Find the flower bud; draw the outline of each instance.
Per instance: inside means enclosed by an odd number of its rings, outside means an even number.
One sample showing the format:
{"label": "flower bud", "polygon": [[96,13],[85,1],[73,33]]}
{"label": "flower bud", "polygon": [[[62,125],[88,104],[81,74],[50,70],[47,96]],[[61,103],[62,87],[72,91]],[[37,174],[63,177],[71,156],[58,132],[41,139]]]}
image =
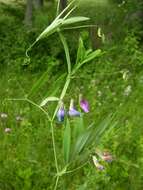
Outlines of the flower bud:
{"label": "flower bud", "polygon": [[88,101],[82,98],[82,94],[81,96],[80,94],[79,99],[80,106],[85,113],[88,113],[89,111],[89,105]]}
{"label": "flower bud", "polygon": [[65,113],[63,101],[62,103],[61,101],[59,109],[57,113],[57,117],[59,122],[63,122],[64,120]]}

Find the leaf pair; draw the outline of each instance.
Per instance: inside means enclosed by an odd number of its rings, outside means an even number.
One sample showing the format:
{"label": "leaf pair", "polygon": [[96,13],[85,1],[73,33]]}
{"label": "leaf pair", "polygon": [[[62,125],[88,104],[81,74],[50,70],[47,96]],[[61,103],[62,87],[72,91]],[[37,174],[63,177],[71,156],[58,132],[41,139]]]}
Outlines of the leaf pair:
{"label": "leaf pair", "polygon": [[49,26],[40,34],[36,40],[36,41],[40,41],[39,40],[49,36],[57,31],[61,29],[64,30],[64,27],[67,26],[80,22],[86,21],[90,19],[87,17],[79,16],[75,17],[67,18],[74,10],[77,7],[75,6],[70,10],[68,12],[63,18],[63,16],[65,13],[71,6],[74,2],[75,0],[73,1],[61,12]]}
{"label": "leaf pair", "polygon": [[83,118],[76,118],[74,125],[75,128],[71,130],[71,123],[67,118],[67,121],[64,129],[63,142],[63,150],[65,163],[68,164],[75,161],[78,158],[80,158],[80,155],[85,148],[88,148],[94,145],[95,146],[96,144],[96,146],[100,143],[106,132],[112,129],[116,126],[117,122],[114,121],[112,115],[107,116],[102,122],[99,123],[97,127],[96,127],[94,122],[92,123],[86,128],[84,126]]}
{"label": "leaf pair", "polygon": [[86,50],[84,46],[82,38],[79,39],[79,44],[77,53],[77,57],[75,66],[74,66],[72,74],[75,74],[78,69],[86,63],[92,61],[93,59],[102,55],[102,53],[100,49],[98,49],[94,51],[90,50]]}

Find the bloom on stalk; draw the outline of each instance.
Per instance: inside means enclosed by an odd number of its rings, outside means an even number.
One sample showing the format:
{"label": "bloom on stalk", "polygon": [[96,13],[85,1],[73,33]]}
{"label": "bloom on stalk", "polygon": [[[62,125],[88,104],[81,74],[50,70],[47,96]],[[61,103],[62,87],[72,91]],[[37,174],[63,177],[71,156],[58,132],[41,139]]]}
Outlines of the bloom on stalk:
{"label": "bloom on stalk", "polygon": [[104,166],[99,163],[96,157],[97,156],[92,156],[92,159],[94,164],[97,169],[101,171],[105,169]]}
{"label": "bloom on stalk", "polygon": [[63,122],[64,120],[65,113],[63,101],[62,103],[61,101],[58,112],[57,113],[57,117],[59,122]]}
{"label": "bloom on stalk", "polygon": [[87,100],[83,99],[82,95],[80,93],[79,100],[80,106],[85,113],[88,113],[89,111],[89,104]]}
{"label": "bloom on stalk", "polygon": [[96,151],[96,152],[99,157],[103,160],[109,163],[113,161],[113,158],[111,154],[107,151],[102,152],[99,150]]}
{"label": "bloom on stalk", "polygon": [[68,113],[68,115],[72,117],[73,116],[80,116],[82,114],[80,112],[75,109],[74,104],[74,100],[72,99],[71,98],[69,110]]}

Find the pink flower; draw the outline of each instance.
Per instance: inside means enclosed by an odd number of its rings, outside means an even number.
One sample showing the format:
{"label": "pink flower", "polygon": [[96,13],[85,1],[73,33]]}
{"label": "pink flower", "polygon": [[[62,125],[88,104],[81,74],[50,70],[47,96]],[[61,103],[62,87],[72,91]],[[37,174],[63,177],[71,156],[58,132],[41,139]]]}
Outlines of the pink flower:
{"label": "pink flower", "polygon": [[89,111],[89,105],[88,101],[82,98],[82,94],[81,96],[80,94],[79,99],[80,106],[85,113],[88,113]]}

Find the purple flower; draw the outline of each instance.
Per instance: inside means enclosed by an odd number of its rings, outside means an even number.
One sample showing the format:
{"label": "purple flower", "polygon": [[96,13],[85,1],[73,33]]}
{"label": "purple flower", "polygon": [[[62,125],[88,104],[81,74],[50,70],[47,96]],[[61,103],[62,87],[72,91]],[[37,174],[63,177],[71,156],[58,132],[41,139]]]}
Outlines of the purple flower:
{"label": "purple flower", "polygon": [[57,117],[59,122],[63,122],[64,120],[65,113],[64,106],[63,102],[61,102],[59,109],[57,113]]}
{"label": "purple flower", "polygon": [[74,108],[74,100],[72,99],[71,98],[69,110],[68,112],[69,116],[73,117],[74,116],[80,116],[82,114]]}
{"label": "purple flower", "polygon": [[89,111],[89,105],[88,101],[83,99],[81,94],[79,97],[80,106],[85,113],[88,113]]}
{"label": "purple flower", "polygon": [[70,108],[68,114],[71,116],[80,116],[82,114],[75,109],[73,107],[71,110]]}

